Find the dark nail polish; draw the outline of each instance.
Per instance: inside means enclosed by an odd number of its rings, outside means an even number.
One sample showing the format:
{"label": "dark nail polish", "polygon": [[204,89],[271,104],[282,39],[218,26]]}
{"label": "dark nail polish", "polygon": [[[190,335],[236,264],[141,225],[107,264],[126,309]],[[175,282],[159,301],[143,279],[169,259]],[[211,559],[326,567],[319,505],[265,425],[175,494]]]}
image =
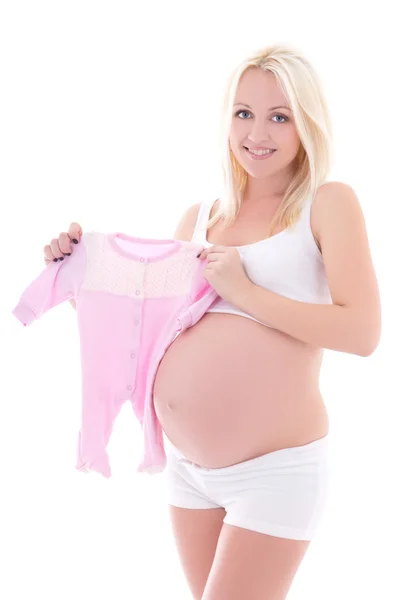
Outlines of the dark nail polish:
{"label": "dark nail polish", "polygon": [[66,256],[70,256],[72,254],[70,253],[65,253]]}
{"label": "dark nail polish", "polygon": [[64,260],[64,257],[59,257],[59,260],[62,261]]}
{"label": "dark nail polish", "polygon": [[74,238],[72,239],[73,243],[78,244],[78,240]]}
{"label": "dark nail polish", "polygon": [[201,253],[202,252],[200,252],[197,256],[198,259]]}
{"label": "dark nail polish", "polygon": [[54,260],[53,258],[53,262],[57,262],[58,260],[56,257]]}

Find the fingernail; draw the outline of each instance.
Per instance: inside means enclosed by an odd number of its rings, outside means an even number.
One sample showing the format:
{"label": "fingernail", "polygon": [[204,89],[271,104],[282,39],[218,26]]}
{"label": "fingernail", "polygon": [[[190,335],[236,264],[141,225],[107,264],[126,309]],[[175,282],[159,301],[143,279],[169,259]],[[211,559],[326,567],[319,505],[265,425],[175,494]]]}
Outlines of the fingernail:
{"label": "fingernail", "polygon": [[59,257],[60,262],[61,261],[64,260],[64,257]]}
{"label": "fingernail", "polygon": [[78,244],[78,240],[74,238],[72,239],[73,243]]}
{"label": "fingernail", "polygon": [[53,262],[57,262],[58,260],[56,257],[54,260],[53,258]]}
{"label": "fingernail", "polygon": [[72,254],[70,253],[65,253],[66,256],[70,256]]}
{"label": "fingernail", "polygon": [[197,256],[198,259],[199,257],[200,256],[202,252],[200,252]]}

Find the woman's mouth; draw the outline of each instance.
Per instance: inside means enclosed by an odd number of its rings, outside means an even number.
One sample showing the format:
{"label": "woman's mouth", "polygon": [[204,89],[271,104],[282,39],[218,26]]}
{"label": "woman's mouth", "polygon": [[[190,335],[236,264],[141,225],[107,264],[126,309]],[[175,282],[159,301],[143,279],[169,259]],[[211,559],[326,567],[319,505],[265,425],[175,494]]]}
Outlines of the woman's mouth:
{"label": "woman's mouth", "polygon": [[244,147],[246,151],[247,154],[254,160],[264,160],[272,157],[272,155],[277,151],[275,150],[274,150],[266,152],[260,152],[256,153],[252,152],[246,147]]}

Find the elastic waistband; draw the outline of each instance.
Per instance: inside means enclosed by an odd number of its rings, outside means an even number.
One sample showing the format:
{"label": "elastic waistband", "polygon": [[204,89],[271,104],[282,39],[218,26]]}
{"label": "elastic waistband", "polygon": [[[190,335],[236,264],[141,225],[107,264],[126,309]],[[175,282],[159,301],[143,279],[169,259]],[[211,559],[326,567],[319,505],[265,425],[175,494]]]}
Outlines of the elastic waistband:
{"label": "elastic waistband", "polygon": [[185,457],[181,451],[173,445],[171,445],[171,450],[178,459],[183,459],[192,465],[205,471],[217,472],[222,471],[227,472],[231,469],[238,468],[246,466],[263,458],[267,460],[282,459],[286,458],[291,459],[297,455],[305,455],[310,452],[313,457],[315,451],[319,457],[320,456],[325,457],[328,453],[330,435],[328,434],[322,438],[313,441],[305,445],[285,448],[270,452],[264,455],[261,455],[227,467],[215,468],[202,467],[194,463]]}

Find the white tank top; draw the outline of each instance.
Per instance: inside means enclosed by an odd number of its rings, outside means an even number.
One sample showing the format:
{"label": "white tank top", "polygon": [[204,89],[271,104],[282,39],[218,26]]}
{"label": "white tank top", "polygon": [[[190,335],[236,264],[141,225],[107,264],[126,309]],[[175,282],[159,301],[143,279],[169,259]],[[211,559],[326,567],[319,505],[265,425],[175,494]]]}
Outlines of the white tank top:
{"label": "white tank top", "polygon": [[[322,256],[312,234],[310,222],[310,217],[312,198],[308,198],[305,203],[298,221],[292,228],[288,228],[270,237],[255,243],[239,246],[234,246],[238,251],[247,275],[252,282],[271,291],[298,301],[317,304],[331,304],[332,300],[325,272]],[[215,201],[201,203],[192,241],[201,244],[205,248],[215,245],[207,241],[207,235],[206,228],[208,219]],[[222,313],[229,313],[244,316],[263,324],[252,316],[240,310],[235,306],[218,297],[205,312]]]}

